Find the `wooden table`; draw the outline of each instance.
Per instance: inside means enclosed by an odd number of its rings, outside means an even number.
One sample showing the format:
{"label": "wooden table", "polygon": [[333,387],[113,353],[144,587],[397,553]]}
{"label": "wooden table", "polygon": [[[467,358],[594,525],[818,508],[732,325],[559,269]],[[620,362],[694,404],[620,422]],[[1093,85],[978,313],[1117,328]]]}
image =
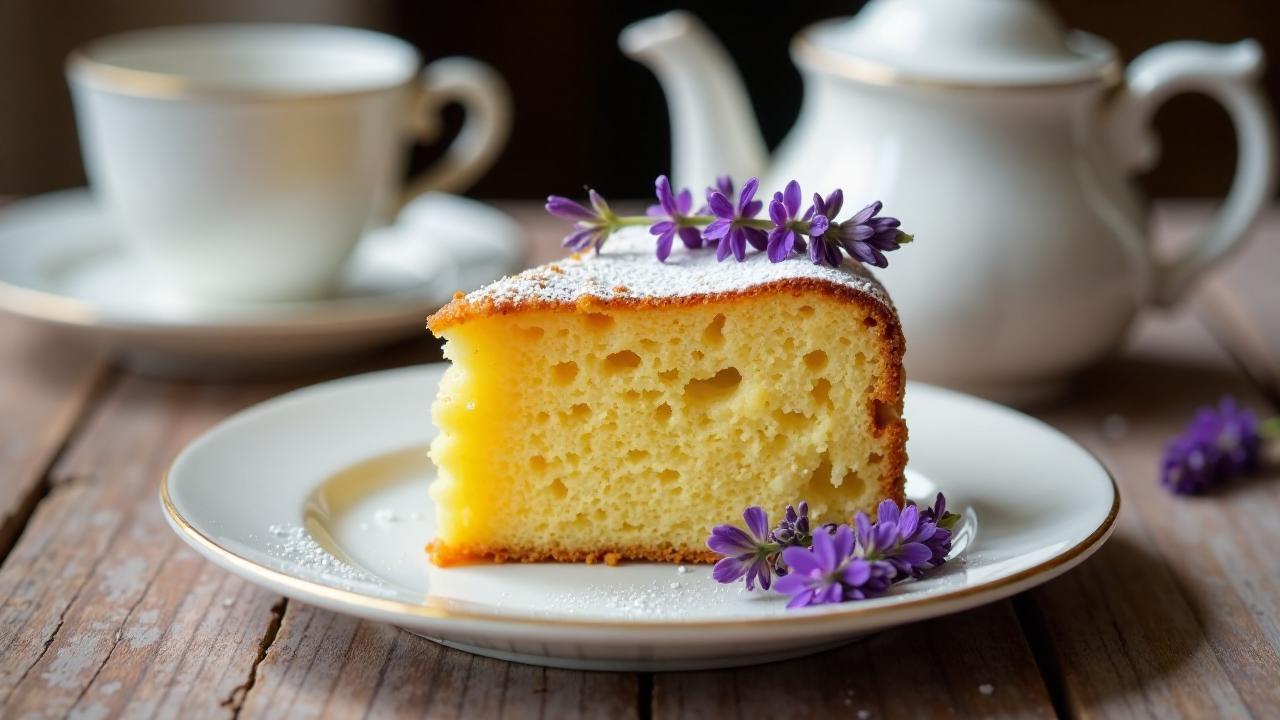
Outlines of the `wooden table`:
{"label": "wooden table", "polygon": [[[702,717],[1093,716],[1275,716],[1280,710],[1280,480],[1276,472],[1194,500],[1173,498],[1156,485],[1160,448],[1198,406],[1230,391],[1263,413],[1275,412],[1280,365],[1280,212],[1275,212],[1228,270],[1179,313],[1143,316],[1122,356],[1082,376],[1069,400],[1037,413],[1100,456],[1121,484],[1124,503],[1115,537],[1083,566],[1031,592],[955,616],[904,627],[807,659],[727,671],[661,674],[584,673],[511,664],[450,650],[394,628],[326,612],[249,585],[202,560],[165,526],[156,497],[157,481],[179,448],[227,414],[290,388],[347,373],[432,359],[438,351],[426,338],[333,371],[271,382],[209,384],[156,380],[113,368],[102,355],[10,318],[0,318],[0,699],[2,716],[318,717],[335,716],[698,718]],[[530,205],[512,205],[533,234],[532,260],[554,255],[557,228]],[[1205,215],[1198,206],[1163,206],[1163,241]]]}

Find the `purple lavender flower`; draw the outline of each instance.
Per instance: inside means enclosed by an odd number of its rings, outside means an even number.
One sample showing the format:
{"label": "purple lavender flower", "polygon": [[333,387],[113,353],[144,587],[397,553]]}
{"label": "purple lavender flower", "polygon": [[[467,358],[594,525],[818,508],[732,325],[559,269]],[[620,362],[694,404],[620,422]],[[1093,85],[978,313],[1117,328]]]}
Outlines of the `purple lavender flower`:
{"label": "purple lavender flower", "polygon": [[795,228],[796,220],[809,221],[815,211],[811,206],[802,217],[799,216],[802,199],[801,188],[797,181],[791,180],[783,191],[776,193],[769,207],[770,218],[775,227],[768,235],[767,250],[769,259],[776,263],[784,260],[797,250],[804,251],[807,247],[803,235]]}
{"label": "purple lavender flower", "polygon": [[868,560],[855,555],[855,539],[853,531],[847,526],[839,526],[833,536],[822,532],[814,536],[812,549],[789,547],[783,550],[783,556],[791,572],[777,581],[776,590],[792,597],[787,606],[792,608],[864,599],[882,594],[889,587],[896,570],[888,563]]}
{"label": "purple lavender flower", "polygon": [[703,243],[702,235],[698,228],[684,224],[692,209],[692,193],[687,189],[681,190],[679,194],[674,194],[668,178],[664,175],[657,178],[655,185],[658,204],[649,207],[646,214],[657,220],[648,231],[658,237],[656,254],[659,260],[664,262],[669,257],[674,238],[677,234],[687,248],[693,249],[702,247]]}
{"label": "purple lavender flower", "polygon": [[922,541],[931,550],[930,567],[936,567],[944,563],[952,547],[952,531],[960,519],[959,515],[947,511],[945,496],[939,491],[932,508],[927,507],[920,511],[920,524],[931,523],[935,524],[935,530],[932,536]]}
{"label": "purple lavender flower", "polygon": [[[727,174],[717,176],[714,187],[707,187],[705,193],[705,197],[709,198],[711,194],[718,191],[731,201],[735,199],[734,186],[731,177]],[[708,205],[705,203],[697,211],[697,215],[710,215],[711,213]]]}
{"label": "purple lavender flower", "polygon": [[838,189],[824,199],[815,193],[814,198],[812,225],[822,218],[822,226],[811,229],[810,259],[815,263],[836,267],[842,262],[842,250],[851,257],[863,263],[883,268],[889,264],[883,252],[899,249],[900,245],[911,242],[913,238],[899,229],[901,223],[897,218],[876,216],[882,208],[882,203],[877,201],[866,206],[847,221],[836,221],[836,217],[842,208],[843,192]]}
{"label": "purple lavender flower", "polygon": [[771,536],[776,542],[784,546],[798,545],[807,547],[811,541],[809,513],[808,502],[800,501],[797,506],[789,505],[785,508],[784,517],[772,531]]}
{"label": "purple lavender flower", "polygon": [[961,516],[948,510],[945,496],[940,491],[936,496],[934,506],[925,508],[920,511],[922,521],[927,520],[935,523],[939,528],[953,530]]}
{"label": "purple lavender flower", "polygon": [[[809,515],[809,507],[807,502],[802,501],[795,505],[787,505],[784,512],[784,517],[771,532],[770,537],[780,548],[793,547],[809,547],[812,543],[812,536]],[[773,570],[780,577],[786,575],[789,570],[780,552],[773,559]],[[834,531],[833,525],[830,531]]]}
{"label": "purple lavender flower", "polygon": [[643,216],[618,217],[599,194],[589,189],[590,208],[561,196],[549,196],[545,207],[551,214],[573,221],[574,228],[561,244],[578,252],[593,245],[598,253],[609,236],[623,227],[646,225],[657,239],[656,254],[660,262],[668,260],[677,235],[688,249],[697,249],[714,240],[718,262],[732,255],[739,261],[745,261],[747,246],[766,252],[772,262],[781,262],[797,252],[807,252],[814,263],[836,267],[843,263],[845,254],[866,264],[887,267],[884,254],[913,239],[900,230],[897,218],[877,216],[883,206],[877,200],[844,222],[836,219],[843,206],[843,192],[838,188],[825,198],[815,194],[812,205],[801,214],[802,191],[798,182],[790,181],[782,192],[775,192],[769,206],[769,220],[755,219],[765,204],[755,198],[760,186],[757,177],[747,181],[736,196],[731,178],[722,174],[706,192],[707,204],[694,213],[692,193],[686,189],[675,192],[666,176],[659,176],[655,183],[657,203],[649,207]]}
{"label": "purple lavender flower", "polygon": [[877,526],[890,525],[896,529],[895,547],[886,553],[886,559],[898,570],[899,578],[910,576],[920,578],[926,570],[941,564],[950,548],[949,531],[941,530],[947,535],[946,550],[935,563],[935,546],[930,543],[938,535],[939,529],[934,521],[924,518],[914,503],[908,502],[901,510],[890,500],[884,500],[877,510]]}
{"label": "purple lavender flower", "polygon": [[592,245],[598,253],[603,244],[615,228],[616,218],[604,199],[594,190],[588,189],[592,209],[589,209],[570,199],[560,196],[548,196],[545,208],[550,214],[569,220],[575,221],[574,231],[564,238],[562,246],[579,252]]}
{"label": "purple lavender flower", "polygon": [[837,238],[839,225],[833,221],[843,207],[843,191],[837,188],[825,199],[815,192],[813,196],[813,205],[810,211],[810,228],[809,258],[816,264],[837,267],[841,265],[843,259]]}
{"label": "purple lavender flower", "polygon": [[708,240],[717,240],[717,260],[722,261],[732,253],[738,262],[745,260],[746,245],[750,243],[756,250],[764,250],[767,245],[767,235],[764,230],[747,225],[742,221],[754,219],[763,207],[763,202],[754,199],[759,184],[758,179],[753,177],[744,184],[736,204],[721,190],[708,193],[708,207],[717,219],[705,228],[702,235]]}
{"label": "purple lavender flower", "polygon": [[947,511],[945,497],[939,492],[932,507],[921,509],[912,501],[900,507],[890,499],[879,504],[874,522],[862,511],[854,515],[853,526],[828,523],[816,526],[812,523],[806,501],[787,506],[778,525],[768,531],[768,518],[763,508],[752,506],[743,513],[748,531],[732,525],[715,526],[707,546],[724,557],[713,568],[713,578],[727,584],[746,577],[747,588],[752,590],[757,579],[763,589],[769,589],[773,573],[778,577],[773,589],[790,596],[789,608],[874,597],[884,593],[891,584],[913,577],[922,577],[925,571],[943,564],[951,550],[952,531],[960,517]]}
{"label": "purple lavender flower", "polygon": [[1234,398],[1228,396],[1221,399],[1217,408],[1200,408],[1182,434],[1168,443],[1162,461],[1160,478],[1163,485],[1176,494],[1193,494],[1202,492],[1211,486],[1257,469],[1259,462],[1261,443],[1258,420],[1252,411],[1239,407]]}
{"label": "purple lavender flower", "polygon": [[849,255],[861,262],[883,268],[888,266],[888,261],[882,252],[897,250],[901,244],[912,241],[911,236],[899,230],[900,221],[892,217],[876,217],[882,208],[881,201],[875,201],[862,209],[850,219],[839,224],[838,240]]}
{"label": "purple lavender flower", "polygon": [[769,541],[769,527],[767,515],[760,506],[753,506],[744,511],[743,518],[751,534],[734,525],[724,524],[714,527],[706,545],[712,550],[725,556],[713,566],[712,577],[720,583],[732,583],[745,576],[747,590],[753,590],[757,579],[762,589],[769,590],[771,583],[771,569],[773,558],[779,551],[779,546]]}

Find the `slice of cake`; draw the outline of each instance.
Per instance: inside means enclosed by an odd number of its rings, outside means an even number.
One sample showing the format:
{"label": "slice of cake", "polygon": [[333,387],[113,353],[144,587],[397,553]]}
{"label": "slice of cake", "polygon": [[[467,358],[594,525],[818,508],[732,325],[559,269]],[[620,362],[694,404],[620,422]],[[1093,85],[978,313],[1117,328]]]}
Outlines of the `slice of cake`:
{"label": "slice of cake", "polygon": [[904,336],[885,290],[858,264],[824,268],[800,257],[774,264],[761,253],[741,262],[716,262],[713,252],[675,253],[665,265],[654,259],[651,238],[640,230],[621,232],[601,254],[570,258],[523,272],[453,301],[428,320],[453,365],[445,372],[432,413],[440,432],[430,448],[439,473],[430,490],[437,507],[438,537],[427,547],[433,561],[443,566],[478,559],[533,561],[712,561],[718,557],[704,546],[710,527],[736,518],[749,505],[777,508],[806,499],[816,522],[848,519],[856,510],[871,512],[884,497],[902,502],[907,430],[902,417]]}

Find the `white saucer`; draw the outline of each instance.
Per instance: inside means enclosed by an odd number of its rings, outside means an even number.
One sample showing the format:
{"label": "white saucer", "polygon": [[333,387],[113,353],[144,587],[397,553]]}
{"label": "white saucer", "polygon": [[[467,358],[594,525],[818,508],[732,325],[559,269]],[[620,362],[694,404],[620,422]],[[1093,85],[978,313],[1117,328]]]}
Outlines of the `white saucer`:
{"label": "white saucer", "polygon": [[454,647],[498,658],[558,667],[605,670],[672,670],[744,665],[814,652],[890,626],[956,612],[1017,593],[1055,577],[1090,556],[1110,534],[1120,501],[1109,474],[1089,453],[1044,423],[986,401],[925,385],[909,385],[906,412],[910,427],[908,495],[928,499],[940,487],[953,507],[969,507],[953,560],[930,577],[898,586],[892,595],[869,601],[788,612],[784,596],[745,592],[713,582],[708,567],[633,563],[616,567],[561,564],[485,565],[440,569],[428,565],[422,546],[433,536],[434,514],[426,489],[432,474],[424,449],[434,432],[428,410],[444,366],[432,365],[357,376],[296,391],[235,415],[191,444],[176,460],[160,492],[170,525],[194,548],[221,567],[279,593],[332,610],[398,625]]}
{"label": "white saucer", "polygon": [[342,354],[422,332],[424,317],[449,299],[455,290],[475,288],[517,268],[524,250],[520,229],[510,217],[482,203],[451,195],[431,193],[418,198],[406,208],[394,226],[375,230],[362,239],[343,273],[335,297],[319,301],[263,304],[193,304],[167,291],[127,250],[86,188],[41,195],[0,208],[0,310],[104,340],[136,364],[172,374],[243,368]]}

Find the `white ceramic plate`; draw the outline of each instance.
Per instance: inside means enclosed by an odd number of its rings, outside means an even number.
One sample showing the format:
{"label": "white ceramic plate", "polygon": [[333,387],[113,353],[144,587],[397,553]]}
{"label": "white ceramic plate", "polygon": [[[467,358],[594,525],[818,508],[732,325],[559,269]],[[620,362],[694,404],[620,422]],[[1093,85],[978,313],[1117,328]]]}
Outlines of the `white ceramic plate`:
{"label": "white ceramic plate", "polygon": [[351,352],[421,331],[425,316],[448,300],[455,290],[478,287],[517,268],[524,246],[518,226],[509,216],[481,203],[452,195],[430,193],[413,200],[392,226],[373,231],[361,240],[347,265],[334,298],[309,302],[241,304],[193,304],[167,290],[130,254],[87,189],[83,188],[41,195],[0,208],[0,309],[76,333],[101,338],[145,370],[194,375],[207,370],[253,368]]}
{"label": "white ceramic plate", "polygon": [[870,601],[794,611],[784,609],[785,597],[715,584],[707,567],[633,563],[615,567],[562,564],[481,565],[444,569],[429,566],[422,547],[433,535],[433,507],[425,489],[433,473],[424,450],[434,432],[428,410],[444,366],[434,365],[357,376],[293,392],[236,415],[201,437],[179,455],[162,487],[161,498],[171,526],[194,548],[226,569],[287,596],[337,611],[398,625],[452,646],[493,657],[561,667],[622,670],[669,670],[731,666],[784,658],[827,648],[875,630],[962,610],[1014,594],[1054,577],[1086,559],[1109,536],[1120,502],[1108,472],[1085,450],[1041,422],[992,403],[926,385],[909,385],[906,412],[910,428],[908,494],[922,499],[944,489],[952,507],[968,508],[954,559],[925,580],[900,584],[890,596]]}

